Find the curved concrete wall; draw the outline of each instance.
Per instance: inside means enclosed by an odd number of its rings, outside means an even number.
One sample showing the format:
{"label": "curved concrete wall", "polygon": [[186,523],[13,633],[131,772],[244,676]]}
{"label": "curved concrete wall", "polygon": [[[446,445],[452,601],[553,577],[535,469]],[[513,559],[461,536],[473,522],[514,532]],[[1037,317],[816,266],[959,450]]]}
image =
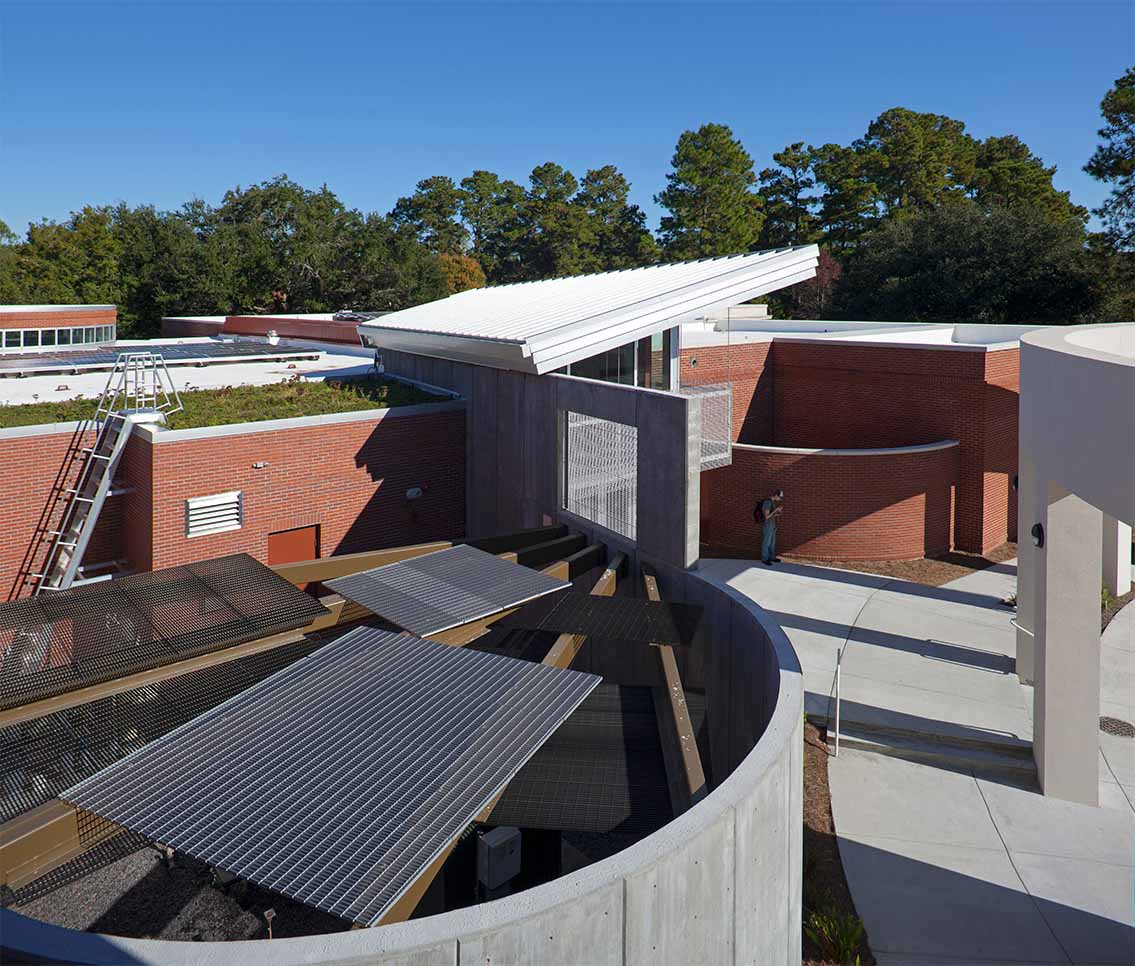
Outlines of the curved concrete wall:
{"label": "curved concrete wall", "polygon": [[913,559],[947,552],[952,546],[952,493],[959,477],[959,443],[951,440],[927,445],[880,449],[810,449],[734,444],[732,465],[702,474],[702,540],[717,551],[754,559],[760,554],[761,528],[753,522],[752,511],[757,501],[780,488],[786,492],[785,510],[778,533],[778,550],[816,558],[842,561]]}
{"label": "curved concrete wall", "polygon": [[562,966],[679,963],[797,966],[801,960],[802,772],[803,689],[799,661],[781,628],[751,601],[727,587],[714,586],[691,572],[661,567],[660,578],[665,596],[705,605],[712,643],[704,655],[704,677],[714,742],[714,767],[736,766],[731,775],[698,805],[629,849],[555,881],[502,900],[397,925],[298,939],[220,943],[189,943],[122,939],[59,929],[3,910],[0,931],[4,947],[84,963],[220,964],[237,962],[248,966],[353,962],[405,966],[489,964],[493,966]]}
{"label": "curved concrete wall", "polygon": [[1110,324],[1099,326],[1055,327],[1034,330],[1022,337],[1020,444],[1021,458],[1030,460],[1039,476],[1059,483],[1107,514],[1121,520],[1135,520],[1135,324]]}

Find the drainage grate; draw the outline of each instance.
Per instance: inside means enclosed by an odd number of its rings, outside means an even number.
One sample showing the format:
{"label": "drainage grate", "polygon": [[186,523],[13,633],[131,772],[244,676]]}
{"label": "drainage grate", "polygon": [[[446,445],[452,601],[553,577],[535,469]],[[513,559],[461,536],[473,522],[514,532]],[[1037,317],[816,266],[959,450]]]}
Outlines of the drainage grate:
{"label": "drainage grate", "polygon": [[1107,734],[1119,737],[1135,738],[1135,725],[1117,718],[1102,716],[1099,720],[1100,730]]}

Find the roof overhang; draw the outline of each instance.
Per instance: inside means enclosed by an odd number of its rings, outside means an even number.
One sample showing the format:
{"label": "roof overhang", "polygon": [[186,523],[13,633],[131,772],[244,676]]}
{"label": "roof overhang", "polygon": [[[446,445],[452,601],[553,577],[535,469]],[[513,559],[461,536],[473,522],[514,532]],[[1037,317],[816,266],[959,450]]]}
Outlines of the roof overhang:
{"label": "roof overhang", "polygon": [[368,345],[488,367],[543,374],[700,317],[711,311],[735,305],[814,277],[819,253],[817,245],[564,279],[556,279],[470,291],[385,316],[357,327],[360,335]]}

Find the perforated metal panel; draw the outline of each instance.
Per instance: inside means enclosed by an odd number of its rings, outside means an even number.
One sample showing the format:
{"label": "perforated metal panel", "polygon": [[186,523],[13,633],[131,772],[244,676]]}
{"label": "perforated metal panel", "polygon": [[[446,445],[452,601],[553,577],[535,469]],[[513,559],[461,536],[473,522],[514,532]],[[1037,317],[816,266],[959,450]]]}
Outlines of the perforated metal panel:
{"label": "perforated metal panel", "polygon": [[732,461],[733,417],[733,383],[717,383],[702,385],[683,385],[679,391],[683,395],[700,399],[701,410],[701,470],[707,470],[730,465]]}
{"label": "perforated metal panel", "polygon": [[570,583],[502,559],[468,545],[461,545],[325,582],[327,587],[389,621],[418,635],[426,636],[494,614],[505,609],[570,587]]}
{"label": "perforated metal panel", "polygon": [[308,904],[359,923],[374,925],[600,682],[596,676],[449,646],[372,628],[359,628],[67,791],[60,797],[105,819]]}
{"label": "perforated metal panel", "polygon": [[569,411],[566,415],[564,460],[565,474],[564,508],[583,518],[631,539],[637,537],[637,427]]}
{"label": "perforated metal panel", "polygon": [[239,554],[0,604],[0,709],[17,706],[74,689],[276,633],[303,627],[327,611],[321,604],[249,556]]}

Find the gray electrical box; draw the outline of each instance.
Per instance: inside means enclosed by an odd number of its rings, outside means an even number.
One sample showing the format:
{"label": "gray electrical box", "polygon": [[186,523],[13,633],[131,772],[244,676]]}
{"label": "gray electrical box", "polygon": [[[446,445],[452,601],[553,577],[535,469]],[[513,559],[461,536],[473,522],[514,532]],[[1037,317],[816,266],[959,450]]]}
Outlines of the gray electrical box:
{"label": "gray electrical box", "polygon": [[507,884],[521,872],[521,832],[515,827],[497,827],[481,835],[478,841],[478,879],[481,886],[489,892],[494,892]]}

